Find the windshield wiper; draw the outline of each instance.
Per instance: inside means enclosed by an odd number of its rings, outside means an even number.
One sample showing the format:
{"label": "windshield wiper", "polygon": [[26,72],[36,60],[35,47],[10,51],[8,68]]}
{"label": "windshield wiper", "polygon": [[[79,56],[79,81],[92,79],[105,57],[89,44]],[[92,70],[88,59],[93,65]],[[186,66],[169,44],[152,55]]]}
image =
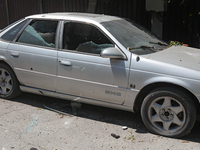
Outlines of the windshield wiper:
{"label": "windshield wiper", "polygon": [[138,49],[146,49],[150,50],[154,52],[156,52],[155,47],[151,46],[147,46],[143,45],[138,47],[134,47],[128,48],[130,47],[126,48],[129,50]]}
{"label": "windshield wiper", "polygon": [[169,46],[165,43],[157,42],[148,42],[151,44],[157,44],[163,46]]}

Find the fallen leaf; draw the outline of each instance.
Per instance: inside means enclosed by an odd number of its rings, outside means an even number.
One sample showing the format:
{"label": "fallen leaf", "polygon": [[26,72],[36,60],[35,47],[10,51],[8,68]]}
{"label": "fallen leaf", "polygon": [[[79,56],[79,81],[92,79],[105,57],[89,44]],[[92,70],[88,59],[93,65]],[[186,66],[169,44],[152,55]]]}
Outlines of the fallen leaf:
{"label": "fallen leaf", "polygon": [[182,141],[182,143],[189,143],[189,141]]}
{"label": "fallen leaf", "polygon": [[186,44],[181,44],[184,46],[188,47],[190,45]]}
{"label": "fallen leaf", "polygon": [[132,135],[127,138],[127,139],[132,141],[135,140],[134,135]]}
{"label": "fallen leaf", "polygon": [[62,118],[66,115],[63,114],[62,113],[60,118]]}
{"label": "fallen leaf", "polygon": [[41,110],[43,108],[39,108],[36,110]]}

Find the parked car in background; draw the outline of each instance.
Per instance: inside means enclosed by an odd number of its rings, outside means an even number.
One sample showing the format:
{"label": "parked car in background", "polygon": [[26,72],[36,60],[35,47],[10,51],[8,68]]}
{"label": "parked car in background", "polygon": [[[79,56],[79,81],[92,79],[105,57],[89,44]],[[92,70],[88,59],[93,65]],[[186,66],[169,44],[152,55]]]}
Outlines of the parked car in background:
{"label": "parked car in background", "polygon": [[0,97],[8,99],[18,96],[22,91],[27,92],[70,100],[134,112],[140,112],[143,121],[145,125],[151,132],[165,136],[172,137],[181,137],[188,133],[192,128],[196,119],[196,115],[199,110],[200,94],[200,53],[199,49],[180,46],[175,46],[169,47],[168,44],[153,36],[151,33],[132,22],[121,18],[103,15],[78,13],[53,13],[49,14],[41,14],[29,16],[22,19],[2,30],[0,34]]}

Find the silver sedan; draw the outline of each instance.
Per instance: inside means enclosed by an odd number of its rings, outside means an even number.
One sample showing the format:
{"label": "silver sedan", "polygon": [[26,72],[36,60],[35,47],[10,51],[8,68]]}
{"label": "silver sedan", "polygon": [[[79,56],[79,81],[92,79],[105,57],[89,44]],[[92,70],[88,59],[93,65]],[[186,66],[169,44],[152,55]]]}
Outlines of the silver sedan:
{"label": "silver sedan", "polygon": [[75,101],[119,109],[134,112],[141,112],[142,120],[150,132],[170,137],[181,137],[188,133],[192,128],[196,119],[196,115],[199,111],[200,93],[200,50],[192,48],[180,46],[175,46],[169,47],[168,44],[157,38],[148,31],[129,20],[111,16],[79,13],[53,13],[51,14],[42,14],[29,16],[18,21],[0,31],[0,97],[10,99],[19,95],[21,91],[60,98]]}

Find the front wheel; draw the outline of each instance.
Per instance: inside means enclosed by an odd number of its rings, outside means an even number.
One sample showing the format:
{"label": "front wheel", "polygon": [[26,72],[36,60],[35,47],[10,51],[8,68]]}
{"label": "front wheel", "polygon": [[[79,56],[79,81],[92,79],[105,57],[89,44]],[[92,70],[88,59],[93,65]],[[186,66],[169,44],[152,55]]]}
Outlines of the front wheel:
{"label": "front wheel", "polygon": [[19,88],[19,83],[14,73],[10,67],[5,64],[0,64],[0,98],[10,99],[15,97],[19,95],[21,92]]}
{"label": "front wheel", "polygon": [[191,98],[186,94],[180,90],[175,89],[171,88],[160,88],[151,92],[144,100],[141,109],[141,116],[144,123],[147,128],[152,132],[163,136],[174,137],[180,137],[188,133],[192,128],[195,122],[196,118],[196,109]]}

